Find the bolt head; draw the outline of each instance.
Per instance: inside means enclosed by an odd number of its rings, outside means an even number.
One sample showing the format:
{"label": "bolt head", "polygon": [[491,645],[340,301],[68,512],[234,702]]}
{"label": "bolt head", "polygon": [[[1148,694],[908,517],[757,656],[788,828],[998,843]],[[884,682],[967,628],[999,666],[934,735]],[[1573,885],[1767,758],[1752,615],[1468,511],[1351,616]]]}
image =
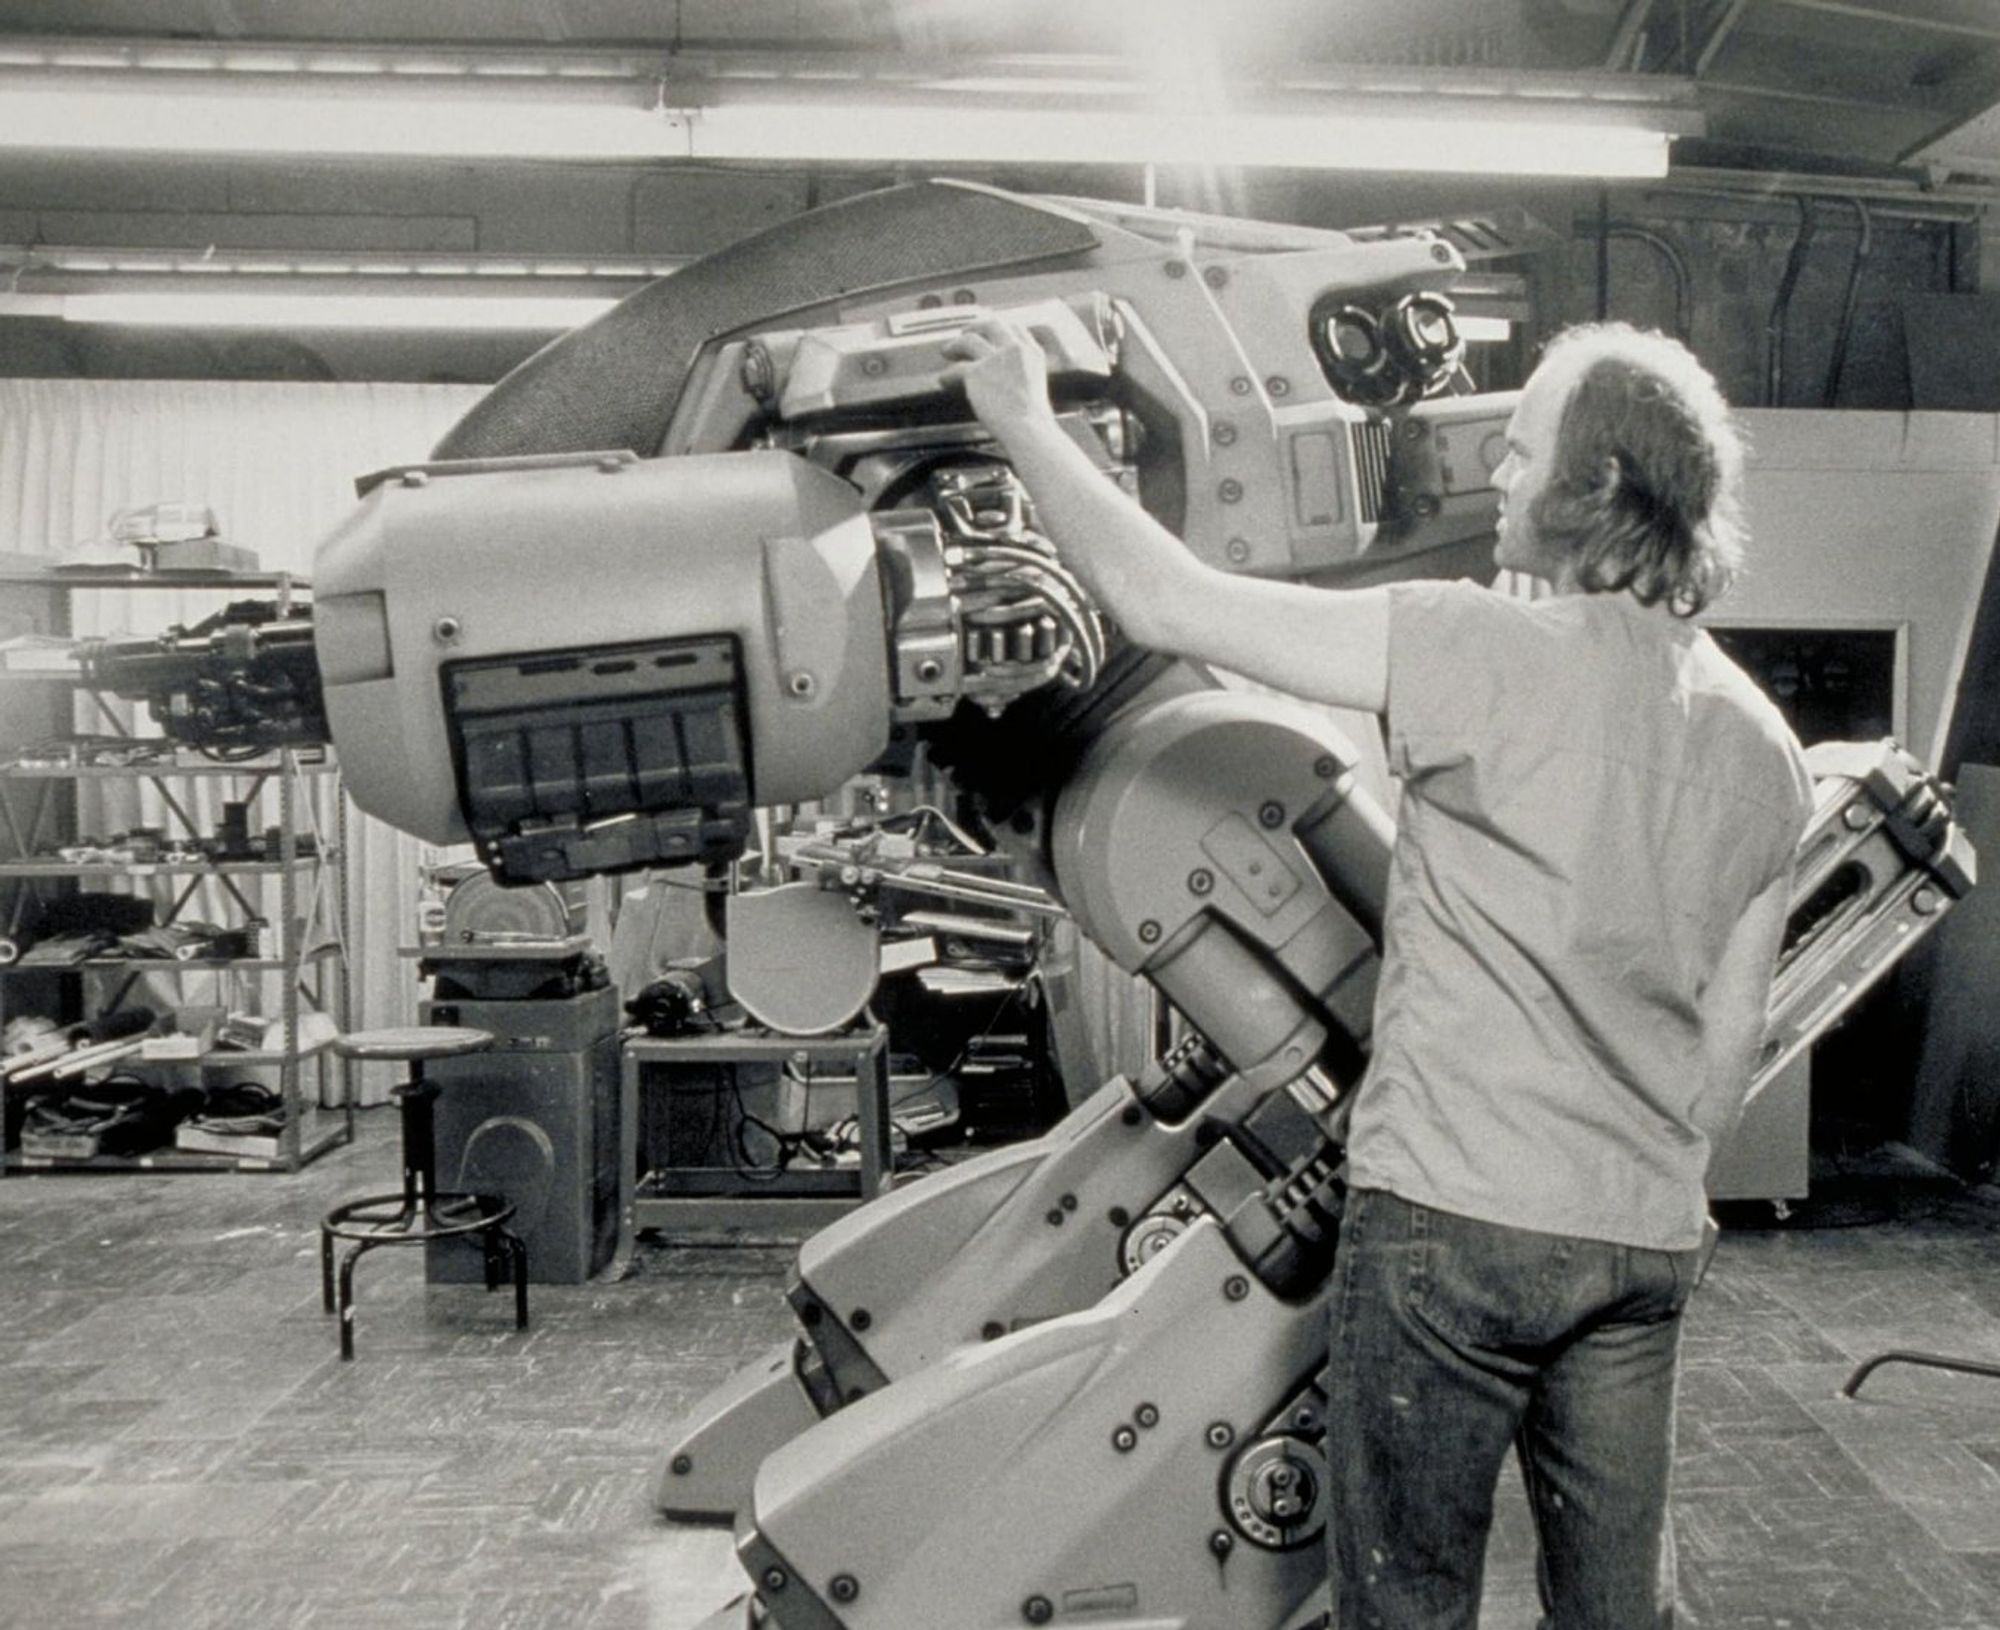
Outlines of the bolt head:
{"label": "bolt head", "polygon": [[674,1476],[685,1476],[691,1472],[693,1462],[687,1454],[676,1454],[670,1462],[670,1470]]}

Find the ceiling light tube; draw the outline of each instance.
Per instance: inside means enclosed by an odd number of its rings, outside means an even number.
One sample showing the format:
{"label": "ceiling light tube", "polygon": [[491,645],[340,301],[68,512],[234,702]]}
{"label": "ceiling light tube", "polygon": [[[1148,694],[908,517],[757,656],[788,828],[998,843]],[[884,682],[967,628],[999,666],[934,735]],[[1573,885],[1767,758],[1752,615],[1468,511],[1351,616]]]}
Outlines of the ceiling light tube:
{"label": "ceiling light tube", "polygon": [[[51,317],[75,323],[188,328],[502,330],[557,333],[592,320],[617,303],[611,296],[360,293],[179,290],[150,287],[128,291],[0,293],[0,317]],[[1468,343],[1501,343],[1512,337],[1512,322],[1507,317],[1461,312],[1456,318],[1458,330]]]}
{"label": "ceiling light tube", "polygon": [[915,156],[938,162],[1162,164],[1444,173],[1658,178],[1668,171],[1669,138],[1661,132],[1622,124],[1595,125],[1553,118],[1384,116],[1325,113],[1158,114],[1110,109],[884,106],[873,108],[789,103],[731,103],[690,114],[689,147],[694,158],[906,162]]}
{"label": "ceiling light tube", "polygon": [[1571,93],[1320,91],[1238,86],[1239,110],[1162,109],[1133,84],[1124,96],[1085,93],[1054,81],[1008,96],[935,81],[920,87],[861,79],[416,76],[0,68],[0,147],[148,153],[629,160],[722,159],[858,162],[1141,164],[1654,178],[1666,174],[1671,132],[1690,127],[1684,112]]}
{"label": "ceiling light tube", "polygon": [[687,121],[645,100],[632,86],[614,86],[611,97],[504,94],[476,84],[406,88],[367,80],[350,85],[317,83],[278,88],[233,85],[204,76],[183,88],[121,83],[99,87],[17,88],[0,80],[0,147],[66,151],[129,151],[166,154],[626,160],[688,156]]}
{"label": "ceiling light tube", "polygon": [[143,291],[124,293],[0,293],[0,317],[34,316],[57,317],[72,323],[194,328],[333,329],[509,330],[554,333],[573,328],[603,313],[617,302],[609,297],[472,296],[366,293],[347,294]]}

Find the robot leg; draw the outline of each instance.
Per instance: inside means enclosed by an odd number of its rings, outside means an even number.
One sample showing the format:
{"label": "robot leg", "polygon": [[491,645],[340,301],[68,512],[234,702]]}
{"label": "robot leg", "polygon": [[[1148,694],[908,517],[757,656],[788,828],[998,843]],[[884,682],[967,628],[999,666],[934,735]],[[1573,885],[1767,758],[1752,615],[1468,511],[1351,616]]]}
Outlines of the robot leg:
{"label": "robot leg", "polygon": [[[670,1440],[655,1500],[661,1511],[680,1520],[734,1522],[747,1507],[752,1482],[763,1459],[826,1414],[965,1347],[1092,1305],[1181,1227],[1178,1214],[1160,1205],[1212,1143],[1215,1126],[1234,1124],[1270,1093],[1258,1077],[1233,1076],[1207,1091],[1199,1113],[1163,1121],[1131,1083],[1116,1078],[1039,1139],[994,1150],[881,1197],[811,1237],[802,1248],[791,1298],[801,1332],[724,1382],[687,1416]],[[1158,1074],[1190,1077],[1197,1048],[1187,1047]]]}
{"label": "robot leg", "polygon": [[713,1617],[707,1630],[1006,1630],[1085,1617],[1095,1630],[1284,1630],[1324,1623],[1325,1434],[1323,1297],[1280,1298],[1246,1270],[1218,1222],[1202,1218],[1096,1306],[958,1353],[823,1421],[772,1456],[757,1479],[753,1511],[738,1544],[756,1592]]}

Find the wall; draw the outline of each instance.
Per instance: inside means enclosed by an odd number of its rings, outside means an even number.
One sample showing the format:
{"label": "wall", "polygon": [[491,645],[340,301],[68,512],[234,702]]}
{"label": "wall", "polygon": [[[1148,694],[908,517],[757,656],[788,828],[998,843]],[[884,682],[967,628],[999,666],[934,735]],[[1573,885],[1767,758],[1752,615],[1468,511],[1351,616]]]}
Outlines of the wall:
{"label": "wall", "polygon": [[1750,571],[1719,611],[1730,622],[1765,624],[1903,621],[1908,624],[1906,746],[1935,764],[2000,518],[2000,414],[1753,411],[1742,415],[1753,447],[1747,497],[1752,539]]}

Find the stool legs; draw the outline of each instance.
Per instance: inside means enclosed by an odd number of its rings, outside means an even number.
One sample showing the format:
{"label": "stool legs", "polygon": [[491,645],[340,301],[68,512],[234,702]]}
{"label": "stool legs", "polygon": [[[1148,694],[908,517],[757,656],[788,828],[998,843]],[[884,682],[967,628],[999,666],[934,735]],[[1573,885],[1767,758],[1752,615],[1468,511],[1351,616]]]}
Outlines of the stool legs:
{"label": "stool legs", "polygon": [[[336,1276],[333,1267],[335,1235],[322,1229],[322,1257],[327,1289],[327,1311],[338,1313],[341,1359],[353,1360],[355,1306],[353,1282],[358,1259],[375,1246],[402,1243],[424,1243],[425,1237],[422,1233],[393,1234],[380,1238],[357,1238],[340,1258]],[[500,1288],[503,1251],[513,1280],[517,1330],[529,1328],[526,1242],[503,1224],[512,1207],[505,1207],[490,1217],[482,1217],[484,1228],[454,1229],[454,1235],[479,1231],[489,1293]]]}
{"label": "stool legs", "polygon": [[[504,1199],[460,1193],[440,1193],[436,1188],[433,1103],[439,1091],[413,1070],[413,1079],[394,1089],[401,1117],[403,1171],[401,1194],[371,1196],[337,1205],[321,1222],[321,1273],[324,1311],[338,1314],[341,1360],[352,1361],[354,1354],[354,1273],[361,1255],[380,1245],[425,1245],[432,1240],[461,1239],[482,1249],[487,1290],[498,1290],[506,1267],[512,1267],[518,1329],[528,1328],[526,1243],[507,1226],[516,1208]],[[336,1266],[335,1240],[352,1241]]]}
{"label": "stool legs", "polygon": [[353,1283],[354,1271],[359,1258],[368,1248],[368,1241],[354,1243],[341,1257],[338,1274],[338,1311],[340,1346],[340,1356],[343,1361],[352,1361],[354,1355],[353,1334],[354,1316]]}
{"label": "stool legs", "polygon": [[513,1272],[516,1307],[516,1327],[520,1330],[528,1329],[527,1280],[527,1254],[525,1242],[511,1230],[499,1230],[507,1244],[513,1260]]}

